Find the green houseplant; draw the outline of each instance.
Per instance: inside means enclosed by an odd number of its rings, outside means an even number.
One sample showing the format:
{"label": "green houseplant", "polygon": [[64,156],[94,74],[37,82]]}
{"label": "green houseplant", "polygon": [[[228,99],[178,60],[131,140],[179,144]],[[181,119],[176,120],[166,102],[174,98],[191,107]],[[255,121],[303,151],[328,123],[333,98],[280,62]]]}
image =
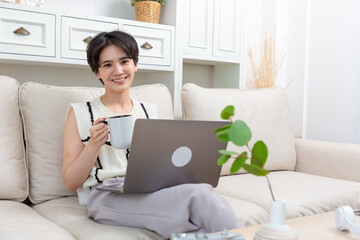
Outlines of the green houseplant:
{"label": "green houseplant", "polygon": [[298,239],[293,229],[285,224],[285,202],[280,200],[275,200],[271,185],[268,176],[267,176],[270,172],[264,168],[268,155],[268,149],[265,143],[260,140],[255,143],[252,148],[249,146],[249,142],[252,136],[251,131],[247,124],[244,121],[238,120],[233,121],[232,117],[234,116],[235,110],[234,105],[228,105],[221,113],[221,118],[230,121],[230,123],[214,131],[218,140],[222,142],[231,142],[237,146],[246,148],[246,150],[240,153],[226,150],[219,150],[220,156],[217,161],[218,166],[226,163],[230,158],[234,158],[230,171],[232,174],[237,172],[242,168],[247,172],[256,176],[265,176],[271,194],[272,200],[270,208],[270,221],[257,231],[254,237],[254,240],[262,240],[266,239],[270,240],[282,240],[286,239],[293,240]]}
{"label": "green houseplant", "polygon": [[139,21],[154,23],[159,23],[160,14],[161,6],[164,5],[164,0],[131,0],[131,5],[135,7],[136,20]]}
{"label": "green houseplant", "polygon": [[[238,172],[242,168],[247,172],[256,176],[265,176],[267,181],[272,198],[273,202],[275,199],[269,179],[267,175],[269,172],[264,168],[268,155],[268,150],[266,144],[261,140],[256,142],[252,148],[249,146],[249,142],[252,136],[251,131],[247,124],[243,121],[239,120],[233,121],[232,117],[233,117],[235,113],[235,109],[233,105],[228,105],[221,113],[221,118],[225,120],[229,120],[230,124],[226,125],[223,127],[215,130],[216,136],[219,141],[224,142],[231,142],[240,147],[246,147],[247,151],[240,153],[224,150],[218,150],[221,155],[217,162],[220,166],[224,164],[231,158],[235,159],[231,167],[230,171],[232,174]],[[247,163],[248,159],[251,162]]]}

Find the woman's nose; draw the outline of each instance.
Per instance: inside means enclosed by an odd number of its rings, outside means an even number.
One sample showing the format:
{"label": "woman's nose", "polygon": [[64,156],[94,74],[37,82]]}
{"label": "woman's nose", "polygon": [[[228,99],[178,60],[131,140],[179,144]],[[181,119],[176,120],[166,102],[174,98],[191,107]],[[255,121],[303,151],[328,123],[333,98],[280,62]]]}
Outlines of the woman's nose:
{"label": "woman's nose", "polygon": [[115,68],[114,69],[115,73],[123,73],[123,67],[119,64],[115,64],[114,66]]}

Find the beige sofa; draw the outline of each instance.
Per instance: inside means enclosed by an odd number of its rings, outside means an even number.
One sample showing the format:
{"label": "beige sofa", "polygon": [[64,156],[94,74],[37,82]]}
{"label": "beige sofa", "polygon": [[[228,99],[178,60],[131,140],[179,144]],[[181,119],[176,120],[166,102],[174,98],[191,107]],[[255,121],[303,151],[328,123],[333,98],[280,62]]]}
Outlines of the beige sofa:
{"label": "beige sofa", "polygon": [[[3,76],[0,79],[0,107],[1,111],[0,126],[0,178],[2,183],[0,187],[0,239],[158,239],[162,237],[148,230],[97,224],[87,217],[86,207],[79,205],[75,193],[66,189],[62,179],[62,136],[65,112],[69,103],[88,100],[102,93],[104,89],[94,88],[61,87],[30,83],[20,86],[15,79]],[[269,157],[266,168],[272,171],[269,177],[274,190],[275,197],[287,201],[287,217],[290,218],[335,210],[337,206],[346,204],[358,209],[360,205],[360,177],[355,170],[360,168],[360,145],[329,143],[292,138],[287,97],[282,89],[273,89],[250,91],[244,91],[228,89],[204,89],[188,83],[183,89],[182,97],[183,103],[183,115],[185,119],[219,119],[219,114],[224,106],[231,103],[236,106],[236,118],[246,120],[253,132],[253,141],[261,139],[269,146]],[[222,176],[216,191],[231,203],[236,214],[248,225],[264,223],[268,220],[268,211],[271,198],[265,179],[246,174],[229,175],[229,163],[222,170]],[[158,104],[159,118],[173,119],[171,96],[167,88],[160,84],[137,86],[131,89],[132,96],[140,101]],[[228,149],[236,149],[234,145],[229,145]]]}

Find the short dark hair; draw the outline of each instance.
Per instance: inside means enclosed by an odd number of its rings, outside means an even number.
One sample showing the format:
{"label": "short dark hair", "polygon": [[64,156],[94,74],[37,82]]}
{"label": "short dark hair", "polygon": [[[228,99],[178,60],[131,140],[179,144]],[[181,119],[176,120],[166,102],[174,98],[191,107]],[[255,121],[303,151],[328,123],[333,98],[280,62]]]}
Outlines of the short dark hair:
{"label": "short dark hair", "polygon": [[129,58],[133,60],[135,65],[137,65],[139,52],[138,46],[136,41],[133,36],[125,32],[121,31],[113,31],[111,32],[102,32],[96,35],[90,42],[87,47],[87,61],[92,71],[96,74],[98,73],[100,65],[99,64],[99,59],[101,51],[108,46],[114,45],[122,49],[126,53]]}

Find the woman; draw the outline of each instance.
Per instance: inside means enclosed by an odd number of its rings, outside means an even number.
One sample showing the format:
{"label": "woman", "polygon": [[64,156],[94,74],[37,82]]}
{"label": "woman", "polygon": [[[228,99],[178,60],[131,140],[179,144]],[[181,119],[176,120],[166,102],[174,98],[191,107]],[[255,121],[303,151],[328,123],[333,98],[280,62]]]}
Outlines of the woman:
{"label": "woman", "polygon": [[185,184],[160,190],[154,193],[138,194],[126,194],[97,190],[95,187],[109,184],[122,186],[126,173],[127,159],[130,149],[114,149],[108,141],[108,127],[102,122],[108,117],[116,115],[130,114],[137,118],[157,118],[157,111],[155,105],[137,102],[129,96],[129,90],[136,71],[139,51],[135,39],[129,34],[120,31],[99,33],[89,44],[87,50],[87,60],[92,70],[104,85],[105,89],[105,94],[88,102],[71,104],[68,111],[64,132],[63,169],[63,176],[66,187],[73,191],[77,191],[80,203],[86,204],[91,218],[100,223],[114,225],[144,228],[154,231],[166,238],[170,237],[172,233],[191,231],[203,231],[210,232],[219,231],[225,228],[237,228],[242,226],[241,222],[236,218],[229,204],[213,191],[212,187],[207,184]]}

